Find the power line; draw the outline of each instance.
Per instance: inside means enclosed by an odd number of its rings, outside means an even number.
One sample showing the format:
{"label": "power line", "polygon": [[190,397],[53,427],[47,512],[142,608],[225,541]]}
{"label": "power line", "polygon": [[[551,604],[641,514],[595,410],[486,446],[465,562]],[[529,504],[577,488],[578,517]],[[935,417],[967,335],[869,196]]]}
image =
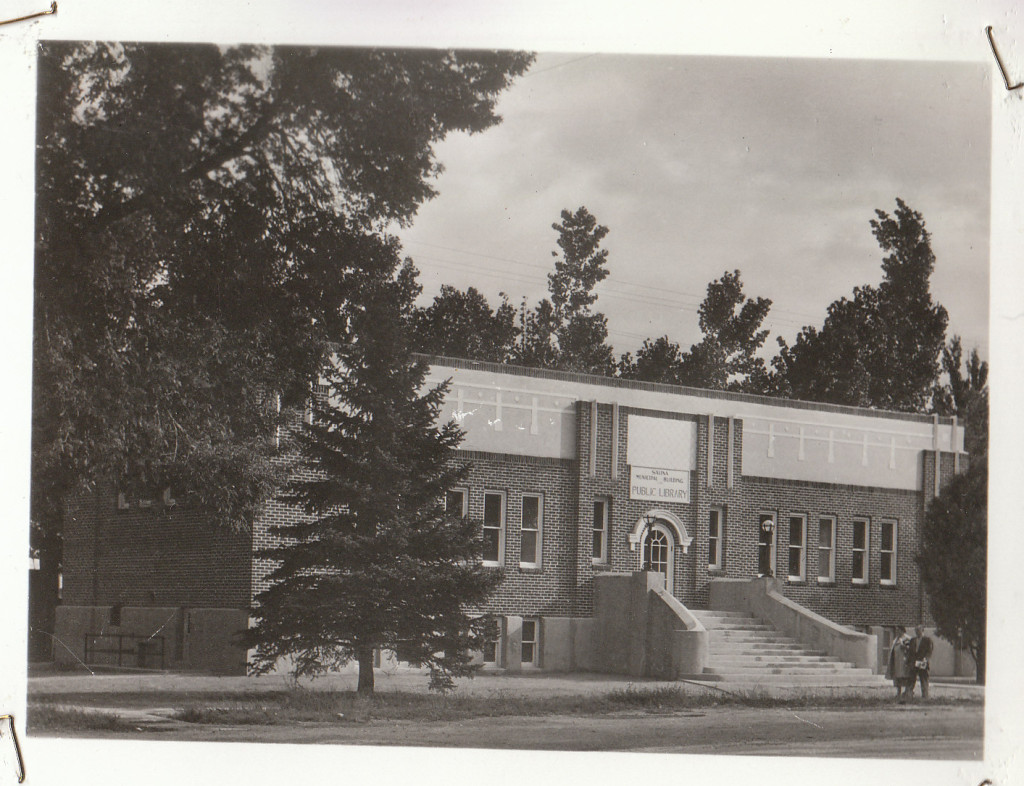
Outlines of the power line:
{"label": "power line", "polygon": [[[699,303],[686,303],[667,297],[626,292],[602,287],[603,291],[599,293],[599,299],[609,299],[639,304],[650,307],[694,314],[699,313]],[[431,255],[420,255],[420,259],[429,261],[433,266],[462,272],[470,271],[477,275],[507,281],[513,281],[540,286],[544,284],[535,278],[511,271],[494,271],[466,262],[435,257]],[[771,310],[765,320],[778,324],[799,328],[803,327],[804,323],[780,316]],[[674,290],[660,290],[672,294]],[[645,287],[656,291],[655,287]],[[612,281],[617,284],[623,282]]]}
{"label": "power line", "polygon": [[[693,300],[695,305],[699,305],[706,295],[681,290],[651,285],[625,279],[618,275],[610,274],[598,287],[602,290],[599,294],[628,299],[634,302],[650,302],[650,300],[609,289],[609,285],[633,287],[660,294],[654,298],[661,301],[665,306],[695,311],[696,309],[669,300],[663,295],[672,295]],[[552,269],[548,266],[509,257],[505,257],[419,241],[402,241],[410,245],[419,245],[469,256],[475,259],[489,259],[544,271],[545,275]],[[792,326],[803,327],[807,320],[816,321],[822,317],[805,312],[777,307],[773,304],[771,312],[775,320]],[[503,278],[514,278],[531,283],[540,283],[530,278],[515,275],[505,271],[494,273],[481,268],[477,265],[472,265],[472,269],[480,274]],[[455,265],[463,265],[462,269],[469,269],[465,263],[454,260],[443,260]],[[779,314],[789,314],[797,317],[801,321],[780,317]],[[442,262],[440,258],[420,255],[424,259],[428,259],[438,263]]]}

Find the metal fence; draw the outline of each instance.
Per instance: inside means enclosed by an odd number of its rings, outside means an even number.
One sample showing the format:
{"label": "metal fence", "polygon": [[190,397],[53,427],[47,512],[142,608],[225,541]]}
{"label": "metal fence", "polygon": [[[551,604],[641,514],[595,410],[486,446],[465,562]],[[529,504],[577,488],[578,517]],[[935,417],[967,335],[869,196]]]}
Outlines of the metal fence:
{"label": "metal fence", "polygon": [[84,636],[84,659],[85,664],[100,665],[132,666],[140,668],[164,669],[165,657],[165,642],[163,636],[144,636],[129,634],[88,634]]}

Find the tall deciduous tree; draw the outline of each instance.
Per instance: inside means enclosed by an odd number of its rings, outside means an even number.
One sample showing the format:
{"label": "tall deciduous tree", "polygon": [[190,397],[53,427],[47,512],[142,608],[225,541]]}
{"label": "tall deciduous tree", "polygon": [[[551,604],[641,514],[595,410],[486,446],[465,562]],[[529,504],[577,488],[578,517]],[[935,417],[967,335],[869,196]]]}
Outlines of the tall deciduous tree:
{"label": "tall deciduous tree", "polygon": [[331,340],[343,340],[350,328],[352,293],[379,273],[380,234],[389,222],[406,222],[434,192],[430,179],[440,171],[432,146],[452,130],[480,131],[496,123],[495,98],[532,60],[520,53],[199,46],[50,42],[41,46],[39,73],[37,226],[34,318],[32,518],[47,530],[59,530],[64,499],[102,477],[129,483],[187,485],[220,522],[244,524],[278,477],[268,459],[268,436],[276,414],[269,392],[281,391],[287,404],[304,396]]}
{"label": "tall deciduous tree", "polygon": [[938,634],[954,644],[961,644],[969,649],[976,663],[978,683],[985,680],[987,571],[987,491],[988,483],[987,456],[972,456],[968,472],[954,477],[928,507],[923,527],[921,548],[917,557],[923,585],[928,595],[930,612],[936,622]]}
{"label": "tall deciduous tree", "polygon": [[873,233],[885,255],[882,265],[883,279],[878,287],[866,286],[855,288],[852,299],[843,298],[830,305],[823,328],[804,327],[792,347],[780,338],[781,353],[774,359],[773,389],[779,394],[797,398],[903,411],[927,411],[939,371],[939,356],[943,347],[947,316],[946,310],[932,299],[929,282],[936,262],[923,217],[898,198],[896,211],[892,216],[879,209],[871,223]]}
{"label": "tall deciduous tree", "polygon": [[768,374],[764,359],[757,354],[769,332],[760,328],[771,306],[771,301],[764,298],[749,298],[744,295],[739,271],[724,272],[722,277],[709,283],[706,296],[699,309],[699,324],[704,338],[687,352],[681,352],[678,344],[670,341],[667,336],[654,340],[646,339],[635,359],[629,354],[622,356],[618,371],[622,377],[711,389],[762,393],[766,391]]}
{"label": "tall deciduous tree", "polygon": [[960,336],[954,335],[947,343],[942,352],[942,367],[945,374],[945,383],[936,385],[933,394],[935,412],[941,415],[955,415],[964,422],[966,431],[965,448],[971,456],[987,455],[988,437],[988,364],[980,358],[977,348],[973,348],[964,362]]}
{"label": "tall deciduous tree", "polygon": [[504,298],[496,310],[492,310],[486,298],[472,286],[463,292],[449,285],[443,285],[440,293],[429,306],[417,309],[413,314],[411,339],[416,350],[424,353],[503,363],[511,359],[515,350],[518,333],[515,308]]}
{"label": "tall deciduous tree", "polygon": [[645,339],[635,358],[628,352],[621,357],[619,363],[619,375],[623,378],[671,384],[679,384],[680,372],[683,359],[679,344],[671,341],[667,335],[653,340],[649,338]]}
{"label": "tall deciduous tree", "polygon": [[378,286],[360,298],[365,310],[353,319],[355,339],[339,346],[329,381],[330,399],[315,406],[315,417],[298,439],[302,466],[285,497],[312,515],[308,521],[272,528],[283,540],[279,546],[261,551],[258,556],[276,561],[270,588],[256,596],[256,625],[247,632],[246,644],[256,650],[254,672],[271,670],[281,658],[291,658],[296,675],[313,675],[356,660],[359,668],[358,692],[374,692],[373,650],[392,649],[405,661],[430,668],[432,688],[451,688],[453,677],[471,673],[470,652],[483,647],[489,621],[468,615],[467,604],[481,604],[496,585],[498,573],[482,568],[480,525],[444,508],[445,492],[463,480],[466,467],[453,460],[463,434],[453,422],[437,424],[446,384],[422,392],[427,366],[412,360],[401,303],[412,303],[400,280],[396,286]]}
{"label": "tall deciduous tree", "polygon": [[551,367],[566,370],[610,375],[614,369],[612,349],[607,343],[607,321],[604,315],[590,310],[597,299],[594,287],[607,277],[607,250],[599,247],[609,229],[599,224],[585,206],[573,212],[562,210],[560,222],[551,225],[558,234],[557,243],[561,251],[552,251],[556,268],[548,276],[550,300],[544,299],[532,312],[522,309],[521,344],[517,360],[528,365]]}
{"label": "tall deciduous tree", "polygon": [[708,284],[706,296],[699,309],[699,323],[704,338],[683,357],[679,377],[681,384],[720,390],[732,390],[761,393],[766,389],[767,371],[764,359],[757,354],[768,335],[768,330],[760,328],[771,306],[771,301],[765,298],[748,298],[743,293],[740,271],[735,270]]}

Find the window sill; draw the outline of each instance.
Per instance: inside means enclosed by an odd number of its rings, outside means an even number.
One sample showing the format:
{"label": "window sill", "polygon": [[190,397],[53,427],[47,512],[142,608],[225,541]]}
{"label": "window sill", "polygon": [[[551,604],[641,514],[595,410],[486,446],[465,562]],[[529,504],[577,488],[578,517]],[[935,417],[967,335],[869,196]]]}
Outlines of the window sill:
{"label": "window sill", "polygon": [[888,581],[880,581],[879,586],[883,588],[889,588],[894,589],[898,586],[896,582]]}
{"label": "window sill", "polygon": [[592,562],[592,569],[599,571],[607,571],[611,570],[610,564],[606,562]]}
{"label": "window sill", "polygon": [[807,585],[806,579],[798,577],[793,577],[791,576],[786,579],[787,584],[792,585]]}
{"label": "window sill", "polygon": [[520,564],[519,567],[520,572],[526,574],[538,574],[543,573],[543,567],[538,565],[528,564]]}
{"label": "window sill", "polygon": [[856,587],[869,587],[869,580],[851,580],[851,586]]}
{"label": "window sill", "polygon": [[710,575],[721,576],[725,574],[725,571],[723,567],[708,566],[707,573]]}
{"label": "window sill", "polygon": [[818,583],[824,585],[835,585],[836,582],[835,579],[828,579],[819,577],[817,580]]}

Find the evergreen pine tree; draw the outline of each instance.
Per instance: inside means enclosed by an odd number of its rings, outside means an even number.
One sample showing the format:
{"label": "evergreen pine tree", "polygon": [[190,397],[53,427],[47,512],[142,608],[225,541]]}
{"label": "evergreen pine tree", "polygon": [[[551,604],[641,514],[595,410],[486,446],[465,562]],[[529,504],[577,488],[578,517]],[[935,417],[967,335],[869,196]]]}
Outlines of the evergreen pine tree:
{"label": "evergreen pine tree", "polygon": [[412,665],[429,667],[431,688],[450,689],[454,677],[472,673],[471,651],[482,649],[490,621],[470,616],[466,608],[481,604],[497,584],[498,573],[482,568],[479,524],[445,509],[445,494],[462,480],[468,467],[452,460],[463,435],[454,423],[437,424],[446,384],[423,390],[427,367],[410,356],[406,321],[415,292],[409,268],[395,279],[371,284],[360,300],[362,307],[353,317],[353,340],[339,347],[326,375],[328,393],[314,404],[312,421],[297,436],[301,468],[282,496],[311,515],[307,521],[272,527],[282,544],[261,551],[259,556],[275,561],[270,588],[256,596],[255,626],[246,633],[247,644],[255,649],[254,673],[266,673],[282,658],[291,658],[296,676],[317,674],[355,660],[359,667],[358,692],[373,693],[373,650],[387,648]]}

